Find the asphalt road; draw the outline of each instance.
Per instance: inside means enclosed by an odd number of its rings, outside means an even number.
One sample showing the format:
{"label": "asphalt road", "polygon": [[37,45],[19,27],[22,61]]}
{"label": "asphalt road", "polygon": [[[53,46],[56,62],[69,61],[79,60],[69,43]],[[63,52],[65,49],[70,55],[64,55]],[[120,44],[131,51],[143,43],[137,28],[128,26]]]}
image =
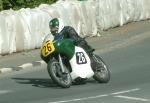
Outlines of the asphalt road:
{"label": "asphalt road", "polygon": [[[100,55],[104,60],[107,64],[111,71],[111,79],[109,83],[105,84],[100,84],[93,80],[88,80],[87,84],[81,85],[74,85],[67,89],[63,89],[55,85],[50,79],[46,70],[46,66],[31,68],[10,73],[2,74],[0,76],[0,103],[150,103],[150,33],[149,26],[150,24],[145,27],[138,29],[140,24],[135,24],[137,29],[132,28],[131,30],[127,29],[128,34],[132,34],[136,36],[132,37],[128,36],[126,40],[123,38],[115,40],[116,41],[108,45],[101,50],[97,50],[96,53]],[[100,44],[99,45],[98,41],[92,43],[93,46],[98,48]],[[120,31],[125,30],[123,27]],[[109,42],[108,37],[106,42]],[[113,32],[114,28],[113,30],[107,32]],[[123,42],[119,41],[122,39]]]}

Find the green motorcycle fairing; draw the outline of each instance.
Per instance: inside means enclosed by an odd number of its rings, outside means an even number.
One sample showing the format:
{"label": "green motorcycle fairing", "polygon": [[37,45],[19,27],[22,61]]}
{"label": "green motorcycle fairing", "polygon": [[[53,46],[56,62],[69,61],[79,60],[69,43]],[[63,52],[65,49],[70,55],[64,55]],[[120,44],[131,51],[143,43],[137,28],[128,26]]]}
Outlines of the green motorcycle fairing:
{"label": "green motorcycle fairing", "polygon": [[75,52],[75,47],[74,43],[72,39],[61,39],[63,40],[58,40],[54,43],[55,51],[56,49],[55,53],[59,53],[64,55],[70,60],[73,56]]}

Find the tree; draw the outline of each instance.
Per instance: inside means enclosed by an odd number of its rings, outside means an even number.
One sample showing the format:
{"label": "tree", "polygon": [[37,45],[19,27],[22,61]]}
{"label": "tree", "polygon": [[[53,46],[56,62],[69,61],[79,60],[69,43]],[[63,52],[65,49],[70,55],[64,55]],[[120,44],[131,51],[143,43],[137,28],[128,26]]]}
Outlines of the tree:
{"label": "tree", "polygon": [[51,4],[57,1],[58,0],[0,0],[0,12],[2,10],[6,10],[11,8],[15,10],[17,10],[23,8],[33,8],[38,6],[42,3]]}
{"label": "tree", "polygon": [[14,6],[8,1],[10,0],[3,0],[2,2],[2,6],[4,10],[6,10],[12,8]]}
{"label": "tree", "polygon": [[3,5],[2,2],[3,4],[2,0],[0,0],[0,11],[3,10]]}

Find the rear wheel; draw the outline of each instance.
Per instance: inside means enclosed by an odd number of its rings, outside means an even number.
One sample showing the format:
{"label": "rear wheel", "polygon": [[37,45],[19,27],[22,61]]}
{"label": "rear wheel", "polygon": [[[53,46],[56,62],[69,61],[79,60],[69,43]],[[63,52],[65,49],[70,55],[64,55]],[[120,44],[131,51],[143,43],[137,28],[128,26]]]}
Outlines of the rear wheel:
{"label": "rear wheel", "polygon": [[62,73],[60,64],[59,63],[56,59],[53,59],[49,61],[47,67],[48,72],[51,78],[55,83],[64,88],[69,88],[71,86],[72,82],[71,76],[69,71],[64,65],[65,71],[65,73]]}
{"label": "rear wheel", "polygon": [[93,78],[100,83],[108,83],[110,79],[110,72],[105,63],[102,59],[102,58],[97,55],[93,55],[94,65],[95,65],[93,69],[94,70],[94,74]]}

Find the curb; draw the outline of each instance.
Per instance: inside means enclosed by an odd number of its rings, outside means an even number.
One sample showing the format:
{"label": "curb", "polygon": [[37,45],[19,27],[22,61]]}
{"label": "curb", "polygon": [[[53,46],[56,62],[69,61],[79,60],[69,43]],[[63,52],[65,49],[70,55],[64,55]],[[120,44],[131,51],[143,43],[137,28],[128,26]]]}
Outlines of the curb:
{"label": "curb", "polygon": [[29,68],[39,66],[46,65],[46,64],[42,59],[41,61],[37,61],[30,63],[26,63],[16,67],[6,68],[0,68],[0,74],[7,73],[15,71],[19,71],[20,70]]}
{"label": "curb", "polygon": [[12,72],[13,70],[13,68],[0,68],[0,74],[3,73]]}

